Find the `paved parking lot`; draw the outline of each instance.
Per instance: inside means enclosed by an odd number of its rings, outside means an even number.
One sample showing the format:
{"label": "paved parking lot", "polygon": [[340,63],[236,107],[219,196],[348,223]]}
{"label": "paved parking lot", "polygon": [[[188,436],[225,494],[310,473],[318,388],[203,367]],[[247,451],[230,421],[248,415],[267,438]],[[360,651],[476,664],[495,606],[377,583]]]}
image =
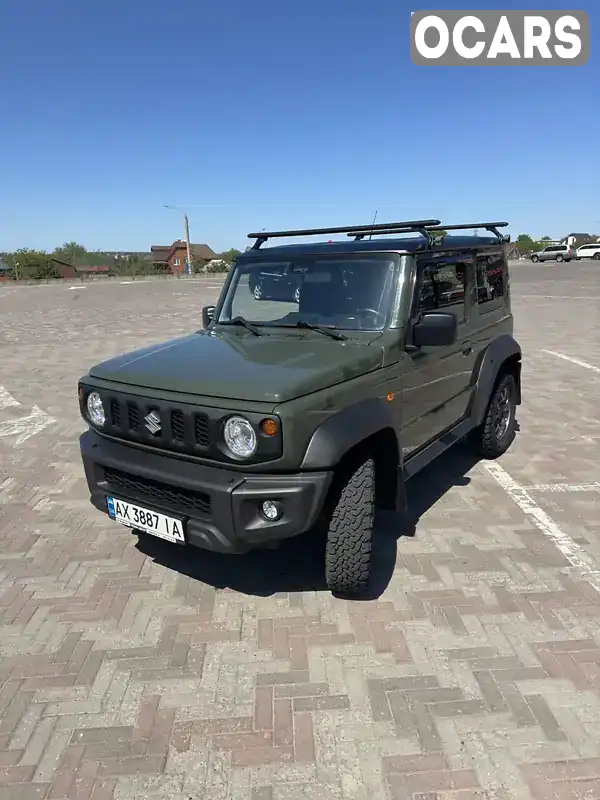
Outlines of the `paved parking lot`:
{"label": "paved parking lot", "polygon": [[512,291],[517,335],[524,349],[523,404],[519,411],[520,434],[511,451],[497,463],[474,464],[460,448],[416,479],[410,490],[410,524],[393,551],[380,558],[380,598],[364,603],[336,601],[324,588],[319,542],[305,536],[278,551],[230,558],[197,552],[191,557],[161,542],[143,542],[89,506],[76,441],[84,426],[77,411],[76,380],[90,364],[126,350],[200,327],[200,307],[218,296],[218,283],[176,281],[0,288],[0,799],[187,800],[287,800],[319,798],[351,800],[599,800],[600,792],[600,264],[536,265],[525,262],[512,266]]}

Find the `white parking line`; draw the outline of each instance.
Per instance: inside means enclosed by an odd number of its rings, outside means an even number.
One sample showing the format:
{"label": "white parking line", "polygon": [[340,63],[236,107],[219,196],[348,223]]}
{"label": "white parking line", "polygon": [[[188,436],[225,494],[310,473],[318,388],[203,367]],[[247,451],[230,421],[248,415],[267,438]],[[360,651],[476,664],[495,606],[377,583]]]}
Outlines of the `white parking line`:
{"label": "white parking line", "polygon": [[533,485],[525,487],[527,491],[532,492],[532,491],[546,493],[579,493],[600,492],[600,481],[588,484],[549,484]]}
{"label": "white parking line", "polygon": [[558,352],[545,349],[542,349],[542,352],[549,354],[572,363],[600,374],[600,368],[590,363]]}
{"label": "white parking line", "polygon": [[588,581],[596,590],[600,592],[600,571],[593,558],[552,520],[549,516],[532,498],[525,489],[518,484],[497,462],[487,462],[482,466],[495,480],[520,509],[547,538],[553,541],[557,548],[577,571],[579,577]]}
{"label": "white parking line", "polygon": [[554,300],[552,299],[561,300],[590,300],[594,301],[598,300],[600,296],[591,295],[579,296],[575,296],[539,294],[519,294],[514,296],[518,300],[522,298],[527,299],[531,299]]}
{"label": "white parking line", "polygon": [[[15,419],[0,420],[0,438],[6,438],[17,437],[14,443],[15,447],[22,444],[32,436],[40,432],[50,425],[56,422],[55,418],[35,405],[34,405],[29,415]],[[21,405],[4,387],[0,386],[0,409],[12,407],[20,407]]]}
{"label": "white parking line", "polygon": [[30,414],[19,419],[14,420],[0,421],[0,438],[17,437],[14,443],[15,447],[24,443],[27,439],[40,432],[56,421],[55,419],[37,406],[34,406]]}
{"label": "white parking line", "polygon": [[19,406],[20,404],[8,391],[3,388],[5,387],[0,386],[0,409],[4,408],[11,407]]}

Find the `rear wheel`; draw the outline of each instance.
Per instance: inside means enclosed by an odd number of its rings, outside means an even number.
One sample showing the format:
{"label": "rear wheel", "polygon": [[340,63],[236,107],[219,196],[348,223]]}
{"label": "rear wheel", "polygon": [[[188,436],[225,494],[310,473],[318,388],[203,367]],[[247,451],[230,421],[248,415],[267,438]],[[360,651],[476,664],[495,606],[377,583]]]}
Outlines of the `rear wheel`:
{"label": "rear wheel", "polygon": [[539,262],[539,257],[535,255],[531,258],[532,262]]}
{"label": "rear wheel", "polygon": [[556,261],[558,262],[562,262],[564,260],[562,255],[557,255],[556,257]]}
{"label": "rear wheel", "polygon": [[254,288],[253,293],[254,298],[257,300],[262,300],[264,295],[262,287],[260,283],[257,283]]}
{"label": "rear wheel", "polygon": [[330,515],[327,535],[325,561],[326,582],[331,592],[339,595],[358,597],[368,588],[371,574],[371,555],[375,516],[375,462],[370,456],[355,462],[342,472],[338,478],[337,485],[332,491],[333,507]]}
{"label": "rear wheel", "polygon": [[507,372],[499,380],[492,394],[483,422],[473,433],[472,439],[475,451],[483,458],[494,459],[506,452],[514,440],[516,433],[516,426],[517,388],[514,376]]}

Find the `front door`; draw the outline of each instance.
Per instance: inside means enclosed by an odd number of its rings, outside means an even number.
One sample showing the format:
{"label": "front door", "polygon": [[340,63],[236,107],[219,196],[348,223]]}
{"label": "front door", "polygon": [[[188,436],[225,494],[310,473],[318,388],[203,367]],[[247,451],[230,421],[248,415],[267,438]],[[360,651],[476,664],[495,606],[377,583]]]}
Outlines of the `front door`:
{"label": "front door", "polygon": [[417,257],[417,277],[412,315],[413,323],[426,311],[441,310],[454,313],[458,319],[458,335],[453,345],[441,347],[425,347],[409,352],[402,384],[403,406],[403,456],[408,457],[457,423],[466,415],[472,389],[470,384],[475,361],[475,351],[470,337],[473,323],[473,305],[474,267],[472,255],[468,253],[443,253]]}

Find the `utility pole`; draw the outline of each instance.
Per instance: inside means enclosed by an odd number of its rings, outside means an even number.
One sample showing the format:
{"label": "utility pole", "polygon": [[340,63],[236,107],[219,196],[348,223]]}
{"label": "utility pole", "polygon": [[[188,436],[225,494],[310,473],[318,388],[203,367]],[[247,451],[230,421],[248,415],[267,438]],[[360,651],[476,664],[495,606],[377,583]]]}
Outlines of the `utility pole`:
{"label": "utility pole", "polygon": [[188,275],[192,275],[192,269],[191,246],[190,241],[189,222],[188,218],[187,213],[184,212],[185,229],[186,237],[187,254],[188,270]]}
{"label": "utility pole", "polygon": [[163,205],[164,208],[175,210],[182,212],[184,216],[185,230],[185,235],[187,254],[188,274],[192,274],[191,242],[190,239],[189,225],[188,217],[186,212],[176,206],[170,205]]}

